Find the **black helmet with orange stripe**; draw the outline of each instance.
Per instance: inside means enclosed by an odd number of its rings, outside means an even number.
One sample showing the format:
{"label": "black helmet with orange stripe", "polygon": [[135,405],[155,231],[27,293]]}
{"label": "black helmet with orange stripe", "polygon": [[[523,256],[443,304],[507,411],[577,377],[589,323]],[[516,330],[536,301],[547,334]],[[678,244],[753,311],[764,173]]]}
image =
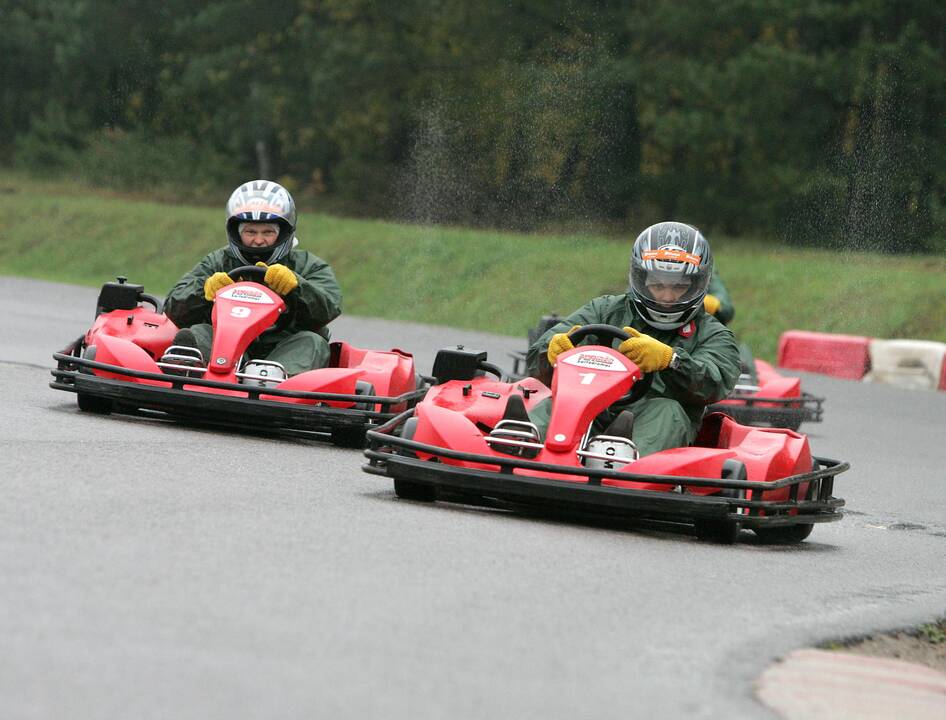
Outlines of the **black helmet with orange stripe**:
{"label": "black helmet with orange stripe", "polygon": [[713,260],[709,244],[697,228],[683,223],[670,221],[649,226],[637,238],[632,248],[629,277],[630,283],[629,293],[637,311],[647,323],[656,328],[666,330],[682,327],[703,310],[703,300],[713,274]]}

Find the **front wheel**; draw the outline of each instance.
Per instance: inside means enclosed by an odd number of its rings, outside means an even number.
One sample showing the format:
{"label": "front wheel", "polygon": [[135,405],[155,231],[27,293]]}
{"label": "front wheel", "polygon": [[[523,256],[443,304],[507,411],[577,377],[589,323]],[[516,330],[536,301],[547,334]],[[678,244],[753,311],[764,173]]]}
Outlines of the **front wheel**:
{"label": "front wheel", "polygon": [[394,479],[394,490],[397,497],[403,499],[424,502],[434,502],[437,498],[437,492],[435,487],[411,481],[399,479]]}
{"label": "front wheel", "polygon": [[[794,525],[768,528],[762,527],[753,529],[755,533],[764,543],[773,544],[793,544],[802,542],[810,535],[814,527],[814,523],[802,523]],[[817,498],[821,487],[821,479],[810,482],[805,495],[805,500],[813,500]],[[817,460],[813,459],[812,464],[812,472],[819,470],[820,466]]]}
{"label": "front wheel", "polygon": [[786,526],[766,528],[762,527],[753,529],[755,533],[764,543],[771,544],[793,544],[802,542],[809,536],[813,529],[814,525],[810,523]]}
{"label": "front wheel", "polygon": [[112,401],[106,398],[102,398],[81,393],[77,393],[77,403],[80,411],[103,415],[107,415],[111,413],[113,408]]}
{"label": "front wheel", "polygon": [[[741,523],[735,520],[725,519],[697,519],[694,524],[697,536],[701,539],[716,543],[730,545],[736,543],[741,531]],[[721,479],[747,480],[747,471],[744,463],[732,459],[724,461],[721,475]],[[746,499],[746,489],[724,488],[719,491],[718,496],[739,499]],[[746,511],[742,509],[737,511],[741,514]]]}
{"label": "front wheel", "polygon": [[366,438],[365,429],[361,427],[340,427],[332,429],[331,434],[331,439],[333,444],[339,447],[359,449],[364,447],[366,443]]}

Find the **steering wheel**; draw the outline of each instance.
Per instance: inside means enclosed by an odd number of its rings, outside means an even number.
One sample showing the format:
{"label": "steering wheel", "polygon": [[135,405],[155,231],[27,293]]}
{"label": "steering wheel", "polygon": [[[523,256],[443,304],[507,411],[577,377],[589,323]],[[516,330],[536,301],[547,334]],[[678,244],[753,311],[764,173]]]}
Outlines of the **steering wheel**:
{"label": "steering wheel", "polygon": [[[621,328],[605,324],[591,324],[583,326],[568,334],[569,338],[573,345],[576,345],[587,337],[593,335],[610,339],[625,340],[633,337]],[[645,373],[640,381],[635,382],[629,392],[616,400],[614,404],[630,404],[643,397],[652,385],[656,373]]]}
{"label": "steering wheel", "polygon": [[[255,265],[247,265],[233,269],[227,273],[230,278],[237,282],[244,280],[258,284],[265,285],[264,279],[268,268]],[[261,333],[260,337],[265,334],[279,331],[286,327],[289,322],[290,315],[287,305],[287,310],[280,314],[272,326],[268,328]]]}
{"label": "steering wheel", "polygon": [[254,265],[247,265],[233,269],[227,273],[230,278],[235,281],[240,281],[241,278],[260,284],[265,284],[264,279],[268,268]]}

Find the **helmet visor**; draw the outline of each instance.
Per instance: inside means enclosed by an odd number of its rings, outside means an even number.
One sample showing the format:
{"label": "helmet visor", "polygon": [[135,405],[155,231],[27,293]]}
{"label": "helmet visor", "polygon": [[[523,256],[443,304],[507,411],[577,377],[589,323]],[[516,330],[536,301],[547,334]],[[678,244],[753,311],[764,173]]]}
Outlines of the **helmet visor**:
{"label": "helmet visor", "polygon": [[633,289],[649,305],[664,312],[675,312],[691,306],[706,293],[709,274],[703,273],[688,274],[684,270],[684,262],[679,269],[668,270],[664,269],[647,269],[636,264],[632,269],[631,280]]}

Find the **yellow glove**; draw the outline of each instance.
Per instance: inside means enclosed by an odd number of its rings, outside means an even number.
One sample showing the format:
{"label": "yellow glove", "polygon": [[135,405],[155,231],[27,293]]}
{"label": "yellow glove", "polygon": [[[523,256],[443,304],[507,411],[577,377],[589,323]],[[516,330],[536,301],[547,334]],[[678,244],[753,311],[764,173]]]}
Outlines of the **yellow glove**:
{"label": "yellow glove", "polygon": [[638,366],[642,372],[647,373],[663,370],[669,365],[673,354],[671,347],[631,327],[623,327],[624,331],[633,336],[622,342],[618,350]]}
{"label": "yellow glove", "polygon": [[257,266],[268,267],[264,277],[264,281],[267,285],[281,296],[285,296],[297,287],[299,282],[294,272],[287,267],[281,264],[276,264],[269,266],[262,262],[258,262]]}
{"label": "yellow glove", "polygon": [[205,299],[208,301],[213,302],[217,293],[225,286],[234,283],[227,273],[221,272],[216,272],[205,281],[204,287]]}
{"label": "yellow glove", "polygon": [[554,365],[558,355],[575,347],[567,335],[581,327],[580,325],[575,325],[566,333],[558,333],[553,335],[550,340],[547,352],[547,357],[550,365]]}
{"label": "yellow glove", "polygon": [[706,294],[703,302],[705,311],[711,315],[715,315],[721,306],[721,301],[715,296],[711,294]]}

